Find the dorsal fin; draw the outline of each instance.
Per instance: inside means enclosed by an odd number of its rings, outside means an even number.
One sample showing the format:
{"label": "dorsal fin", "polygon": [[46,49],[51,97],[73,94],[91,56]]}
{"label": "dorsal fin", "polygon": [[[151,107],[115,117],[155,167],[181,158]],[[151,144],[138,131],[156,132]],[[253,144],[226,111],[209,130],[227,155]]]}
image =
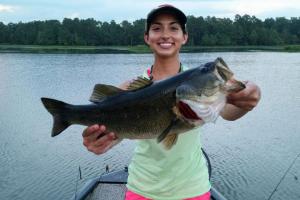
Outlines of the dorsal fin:
{"label": "dorsal fin", "polygon": [[151,85],[153,82],[150,80],[144,77],[140,76],[139,77],[131,82],[128,87],[127,90],[136,90],[144,88]]}
{"label": "dorsal fin", "polygon": [[102,84],[95,84],[93,92],[89,100],[92,102],[96,103],[101,101],[107,97],[110,96],[117,94],[124,91],[124,90],[121,89],[114,86]]}

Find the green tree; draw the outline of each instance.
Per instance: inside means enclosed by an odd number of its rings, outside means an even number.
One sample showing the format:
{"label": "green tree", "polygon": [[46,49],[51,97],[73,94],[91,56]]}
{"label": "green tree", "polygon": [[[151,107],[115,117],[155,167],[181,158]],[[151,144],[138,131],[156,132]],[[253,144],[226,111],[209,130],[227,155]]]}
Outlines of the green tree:
{"label": "green tree", "polygon": [[[0,21],[0,44],[29,44],[52,45],[139,45],[144,44],[143,34],[145,30],[145,19],[139,19],[131,23],[125,20],[120,23],[116,23],[113,19],[111,22],[104,22],[98,21],[92,18],[84,19],[70,19],[66,18],[61,22],[57,20],[36,21],[24,23],[22,22],[5,24]],[[236,15],[233,21],[229,18],[203,17],[188,16],[187,28],[189,33],[189,38],[188,45],[206,45],[210,46],[215,45],[270,45],[293,44],[300,44],[300,17],[294,17],[287,19],[283,17],[274,18],[268,18],[263,21],[254,16],[246,15]]]}
{"label": "green tree", "polygon": [[191,45],[200,45],[201,43],[202,37],[204,36],[205,32],[206,24],[203,17],[195,18],[197,17],[192,16],[188,16],[187,27],[187,28],[189,35],[189,40],[188,44]]}
{"label": "green tree", "polygon": [[133,40],[132,44],[135,45],[139,45],[144,44],[144,38],[145,24],[146,20],[144,19],[138,19],[140,20],[135,20],[133,23],[132,36]]}
{"label": "green tree", "polygon": [[216,45],[217,41],[217,37],[215,35],[211,34],[205,34],[202,38],[201,43],[202,45],[207,46],[211,46]]}
{"label": "green tree", "polygon": [[1,22],[0,23],[0,43],[7,43],[7,35],[8,35],[7,31],[7,27]]}
{"label": "green tree", "polygon": [[128,45],[132,46],[133,44],[133,25],[127,21],[125,19],[123,22],[122,20],[121,27],[122,27],[124,36],[123,35],[122,45]]}

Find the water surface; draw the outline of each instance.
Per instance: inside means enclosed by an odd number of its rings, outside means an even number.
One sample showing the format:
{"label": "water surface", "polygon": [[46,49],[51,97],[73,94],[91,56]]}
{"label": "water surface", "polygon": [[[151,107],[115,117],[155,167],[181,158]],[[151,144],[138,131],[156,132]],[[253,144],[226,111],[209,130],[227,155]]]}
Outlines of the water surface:
{"label": "water surface", "polygon": [[[152,59],[150,54],[135,55],[131,54],[27,54],[0,54],[0,199],[70,199],[77,187],[81,186],[87,180],[104,172],[106,164],[113,170],[121,169],[129,163],[136,142],[126,140],[104,155],[97,156],[88,152],[82,144],[81,133],[84,126],[72,126],[59,136],[54,138],[49,137],[53,119],[43,107],[39,98],[43,96],[60,99],[70,103],[79,104],[87,103],[95,83],[103,83],[117,85],[142,73],[144,69],[151,65]],[[182,54],[181,59],[183,63],[192,68],[221,56],[236,74],[237,78],[255,81],[261,88],[263,93],[261,102],[258,107],[241,119],[234,122],[230,122],[218,119],[217,123],[204,126],[203,131],[202,142],[211,158],[213,169],[212,183],[217,188],[229,199],[241,200],[268,199],[280,181],[280,185],[270,199],[300,199],[300,158],[295,158],[300,152],[299,116],[300,110],[300,53],[268,53],[264,52],[236,53],[227,53],[206,53]],[[78,166],[81,166],[83,180],[78,180]]]}

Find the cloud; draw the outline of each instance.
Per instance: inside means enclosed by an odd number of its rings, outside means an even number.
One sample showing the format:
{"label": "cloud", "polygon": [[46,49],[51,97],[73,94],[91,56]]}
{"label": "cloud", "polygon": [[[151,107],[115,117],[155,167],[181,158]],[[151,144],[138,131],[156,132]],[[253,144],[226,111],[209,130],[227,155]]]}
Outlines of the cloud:
{"label": "cloud", "polygon": [[184,11],[186,15],[203,16],[211,16],[233,18],[237,14],[243,15],[245,14],[254,15],[259,18],[276,17],[284,16],[287,17],[300,16],[294,13],[300,13],[300,1],[298,0],[244,0],[200,0],[202,1],[190,0],[181,1],[179,0],[168,1],[163,3],[170,3]]}
{"label": "cloud", "polygon": [[72,13],[71,15],[67,16],[67,18],[74,19],[75,18],[79,18],[80,14],[76,12],[77,13]]}
{"label": "cloud", "polygon": [[263,0],[265,1],[257,0],[250,0],[252,1],[244,0],[234,0],[229,4],[225,2],[225,1],[220,4],[215,4],[216,8],[222,9],[232,13],[246,14],[259,15],[268,12],[274,12],[282,10],[291,9],[296,7],[300,8],[300,2],[297,0],[281,1],[283,0]]}
{"label": "cloud", "polygon": [[0,12],[13,12],[17,9],[15,8],[17,7],[13,6],[0,4]]}
{"label": "cloud", "polygon": [[130,21],[131,22],[141,18],[145,18],[147,14],[151,9],[156,7],[161,4],[171,4],[181,9],[186,15],[201,16],[205,17],[210,16],[234,18],[236,14],[244,15],[245,14],[254,15],[261,19],[271,17],[299,17],[300,9],[300,0],[216,0],[150,0],[138,0],[140,1],[132,0],[113,1],[109,0],[51,0],[53,1],[45,0],[0,0],[0,21],[13,22],[52,19],[56,19],[61,20],[66,17],[69,18],[94,18],[101,21],[109,21],[114,20],[118,23],[124,20]]}

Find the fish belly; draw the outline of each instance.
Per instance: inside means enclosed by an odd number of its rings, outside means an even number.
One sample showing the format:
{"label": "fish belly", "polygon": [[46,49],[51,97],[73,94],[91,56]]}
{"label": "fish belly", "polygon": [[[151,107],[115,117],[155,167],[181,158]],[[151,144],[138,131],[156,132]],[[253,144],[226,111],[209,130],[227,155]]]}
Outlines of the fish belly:
{"label": "fish belly", "polygon": [[110,120],[107,124],[108,130],[116,133],[119,138],[138,139],[150,139],[155,138],[163,132],[170,124],[172,120],[176,117],[174,113],[170,110],[165,109],[163,110],[158,109],[156,110],[146,110],[142,112],[124,113],[119,113],[115,119]]}

